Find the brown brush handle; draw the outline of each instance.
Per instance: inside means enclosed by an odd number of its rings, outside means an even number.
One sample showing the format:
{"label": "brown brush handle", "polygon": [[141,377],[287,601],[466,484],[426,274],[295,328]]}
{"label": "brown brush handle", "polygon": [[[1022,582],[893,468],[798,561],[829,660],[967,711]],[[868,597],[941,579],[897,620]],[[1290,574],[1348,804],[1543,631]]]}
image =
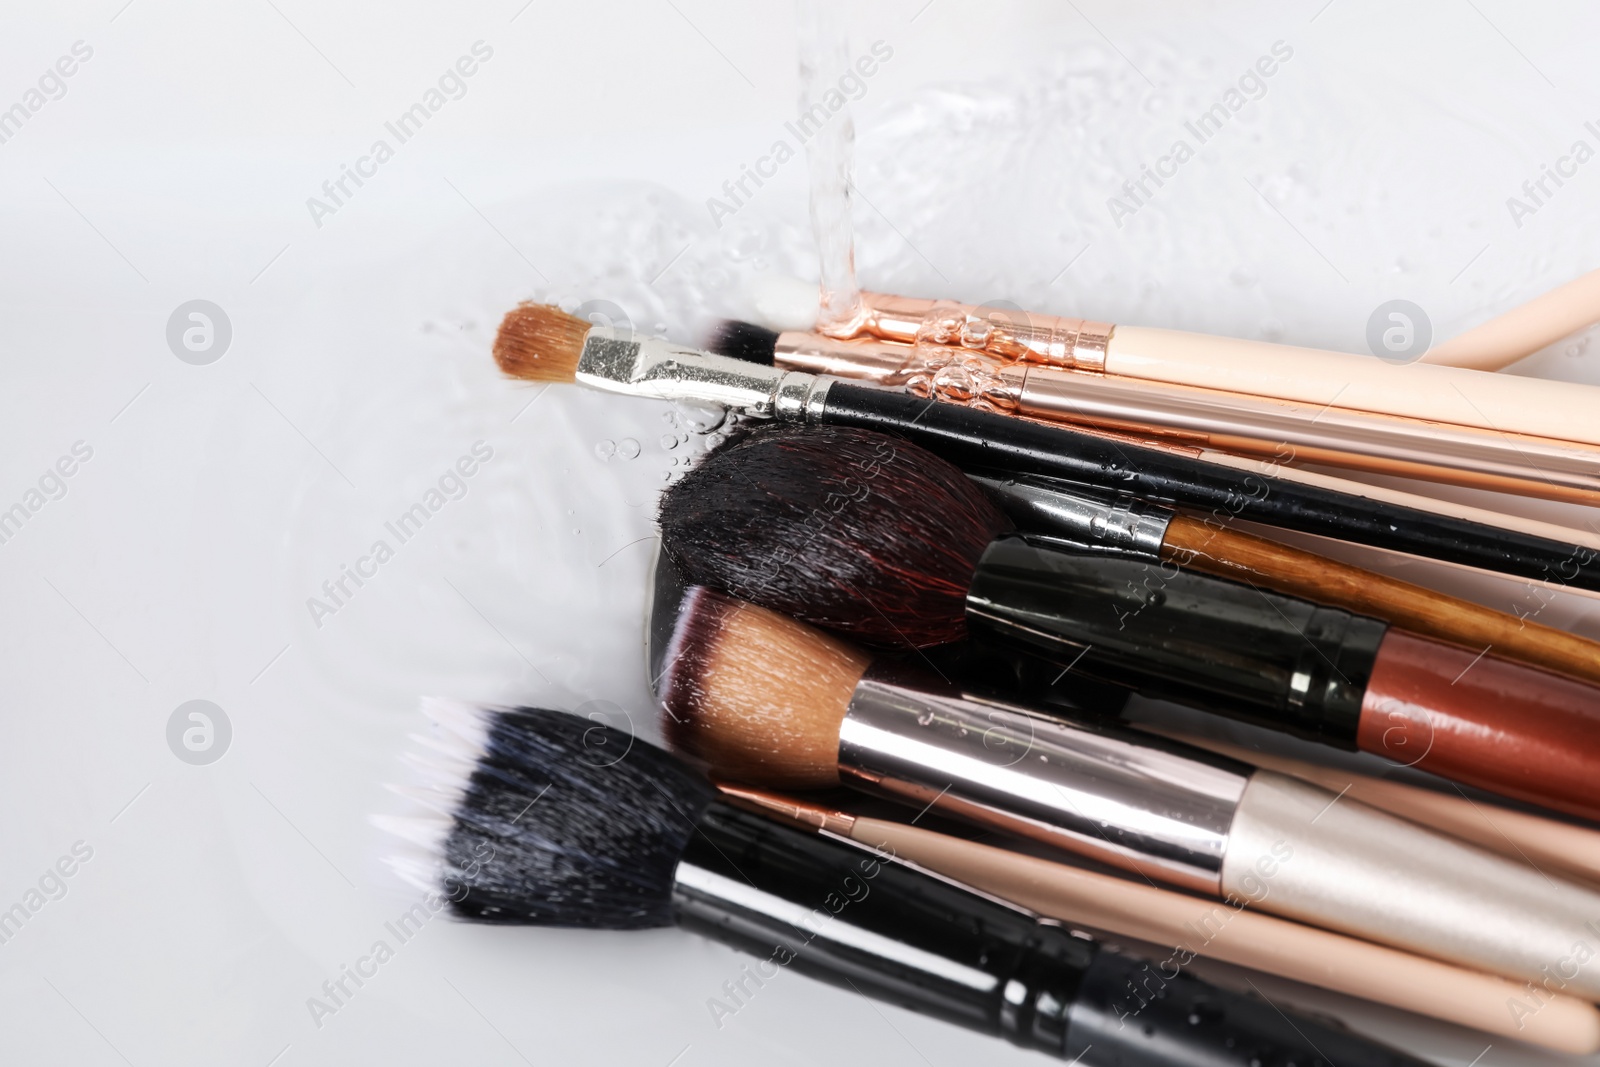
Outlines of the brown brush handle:
{"label": "brown brush handle", "polygon": [[1478,652],[1482,651],[1600,685],[1600,643],[1563,631],[1247,533],[1217,526],[1181,513],[1172,519],[1165,536],[1161,557],[1178,565],[1386,620],[1396,626]]}

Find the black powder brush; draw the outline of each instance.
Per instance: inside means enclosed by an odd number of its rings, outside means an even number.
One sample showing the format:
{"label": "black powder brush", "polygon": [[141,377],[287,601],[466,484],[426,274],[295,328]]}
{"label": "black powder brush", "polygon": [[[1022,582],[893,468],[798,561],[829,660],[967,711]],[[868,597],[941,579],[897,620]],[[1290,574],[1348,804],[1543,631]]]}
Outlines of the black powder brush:
{"label": "black powder brush", "polygon": [[1245,1067],[1273,1062],[1346,1067],[1419,1067],[1422,1061],[1338,1028],[1111,950],[1047,921],[834,835],[806,833],[720,800],[710,783],[668,754],[617,730],[561,713],[537,709],[483,709],[433,706],[451,736],[432,751],[443,819],[385,823],[425,851],[398,866],[459,918],[480,922],[619,929],[682,926],[758,957],[757,974],[767,980],[786,968],[1089,1067]]}

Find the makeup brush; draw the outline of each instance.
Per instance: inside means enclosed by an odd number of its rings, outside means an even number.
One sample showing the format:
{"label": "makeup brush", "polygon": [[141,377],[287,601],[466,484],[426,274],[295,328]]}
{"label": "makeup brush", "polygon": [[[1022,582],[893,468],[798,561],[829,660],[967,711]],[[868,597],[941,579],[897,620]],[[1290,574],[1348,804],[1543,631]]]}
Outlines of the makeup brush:
{"label": "makeup brush", "polygon": [[1515,1015],[1506,1008],[1526,996],[1520,983],[1264,914],[1244,901],[1222,904],[889,820],[860,816],[824,805],[745,786],[718,783],[728,801],[800,827],[845,837],[1060,921],[1171,948],[1170,965],[1180,965],[1197,956],[1215,959],[1574,1055],[1586,1055],[1600,1049],[1600,1012],[1591,1004],[1563,994],[1550,995],[1537,1010]]}
{"label": "makeup brush", "polygon": [[625,395],[719,403],[763,418],[894,431],[957,464],[1055,478],[1122,491],[1222,517],[1231,516],[1565,585],[1600,590],[1600,550],[1330,490],[1326,478],[1297,481],[1265,476],[1247,467],[1241,469],[1077,430],[919,398],[906,393],[753,365],[610,327],[593,327],[552,307],[525,304],[508,313],[495,339],[494,355],[504,374],[524,380],[577,383]]}
{"label": "makeup brush", "polygon": [[1058,538],[1085,551],[1156,563],[1167,563],[1376,617],[1388,623],[1478,652],[1490,648],[1495,655],[1550,670],[1592,684],[1600,684],[1600,642],[1235,529],[1223,523],[1205,521],[1159,505],[1042,480],[968,473],[1025,532]]}
{"label": "makeup brush", "polygon": [[1159,723],[1129,722],[1130,726],[1306,781],[1541,869],[1558,871],[1575,880],[1600,885],[1600,831],[1447,792],[1262,751],[1212,737],[1170,729]]}
{"label": "makeup brush", "polygon": [[1479,428],[1483,430],[1600,445],[1600,429],[1592,413],[1600,406],[1600,389],[1586,385],[1501,375],[1421,362],[1401,365],[1366,356],[1177,331],[1139,327],[884,294],[861,293],[861,311],[850,334],[886,341],[931,342],[1020,362],[1101,375],[1162,382]]}
{"label": "makeup brush", "polygon": [[671,747],[705,762],[720,779],[793,790],[852,784],[967,822],[1004,831],[1208,896],[1247,900],[1264,911],[1510,977],[1542,982],[1557,959],[1569,995],[1600,996],[1600,963],[1573,946],[1600,933],[1599,894],[1298,780],[1113,725],[1037,714],[988,696],[970,696],[898,665],[873,663],[857,648],[777,613],[696,588],[685,599],[662,687],[662,728]]}
{"label": "makeup brush", "polygon": [[1347,409],[1019,363],[949,345],[837,339],[816,333],[771,331],[750,323],[724,319],[710,330],[707,348],[716,353],[758,364],[908,388],[918,395],[1030,417],[1289,463],[1312,463],[1593,506],[1600,503],[1600,448]]}
{"label": "makeup brush", "polygon": [[662,751],[623,732],[560,713],[535,709],[487,710],[433,706],[449,731],[428,755],[441,788],[434,798],[443,819],[383,822],[423,850],[395,865],[458,918],[484,922],[630,930],[678,925],[753,955],[738,983],[748,997],[786,968],[1089,1067],[1248,1067],[1265,1063],[1315,1063],[1327,1056],[1342,1067],[1414,1067],[1419,1061],[1351,1034],[1177,973],[1172,977],[1022,911],[849,842],[785,827],[721,801],[709,783]]}
{"label": "makeup brush", "polygon": [[1059,667],[1343,748],[1370,751],[1462,782],[1590,818],[1600,818],[1600,692],[1571,679],[1420,636],[1372,618],[1172,566],[1065,551],[1013,535],[1011,522],[959,470],[902,441],[857,430],[829,428],[764,432],[712,453],[662,497],[662,547],[684,577],[883,648],[903,650],[967,637],[1046,659]]}

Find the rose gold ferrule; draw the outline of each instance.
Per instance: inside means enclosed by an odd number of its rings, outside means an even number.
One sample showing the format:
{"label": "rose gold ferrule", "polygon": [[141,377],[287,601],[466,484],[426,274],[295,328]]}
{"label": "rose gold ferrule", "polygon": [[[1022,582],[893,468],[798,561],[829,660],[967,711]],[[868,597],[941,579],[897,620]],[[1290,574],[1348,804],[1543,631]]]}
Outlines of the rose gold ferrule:
{"label": "rose gold ferrule", "polygon": [[856,820],[855,816],[839,810],[751,787],[716,780],[715,785],[727,801],[741,808],[772,817],[805,830],[828,832],[849,838]]}
{"label": "rose gold ferrule", "polygon": [[1094,372],[1104,372],[1107,348],[1114,329],[1114,324],[1075,318],[1035,314],[1017,309],[978,306],[876,293],[862,293],[861,313],[847,326],[853,336],[865,336],[904,343],[930,343],[980,352],[1007,362],[1024,362]]}
{"label": "rose gold ferrule", "polygon": [[886,385],[901,385],[916,371],[917,351],[913,346],[868,339],[840,339],[815,333],[789,331],[781,333],[775,347],[775,364],[783,368]]}

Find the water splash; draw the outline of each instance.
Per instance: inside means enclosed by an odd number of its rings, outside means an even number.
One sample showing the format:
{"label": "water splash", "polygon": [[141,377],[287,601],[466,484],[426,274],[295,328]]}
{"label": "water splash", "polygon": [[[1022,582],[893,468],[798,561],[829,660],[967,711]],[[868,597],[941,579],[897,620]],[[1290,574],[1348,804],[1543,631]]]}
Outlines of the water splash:
{"label": "water splash", "polygon": [[806,142],[810,184],[810,216],[820,269],[819,330],[849,335],[861,308],[854,260],[854,234],[851,215],[854,137],[854,124],[847,102],[834,113],[824,99],[829,93],[837,100],[839,79],[850,69],[847,32],[847,7],[842,0],[798,0],[800,97],[799,106],[802,127],[808,114],[828,115]]}

